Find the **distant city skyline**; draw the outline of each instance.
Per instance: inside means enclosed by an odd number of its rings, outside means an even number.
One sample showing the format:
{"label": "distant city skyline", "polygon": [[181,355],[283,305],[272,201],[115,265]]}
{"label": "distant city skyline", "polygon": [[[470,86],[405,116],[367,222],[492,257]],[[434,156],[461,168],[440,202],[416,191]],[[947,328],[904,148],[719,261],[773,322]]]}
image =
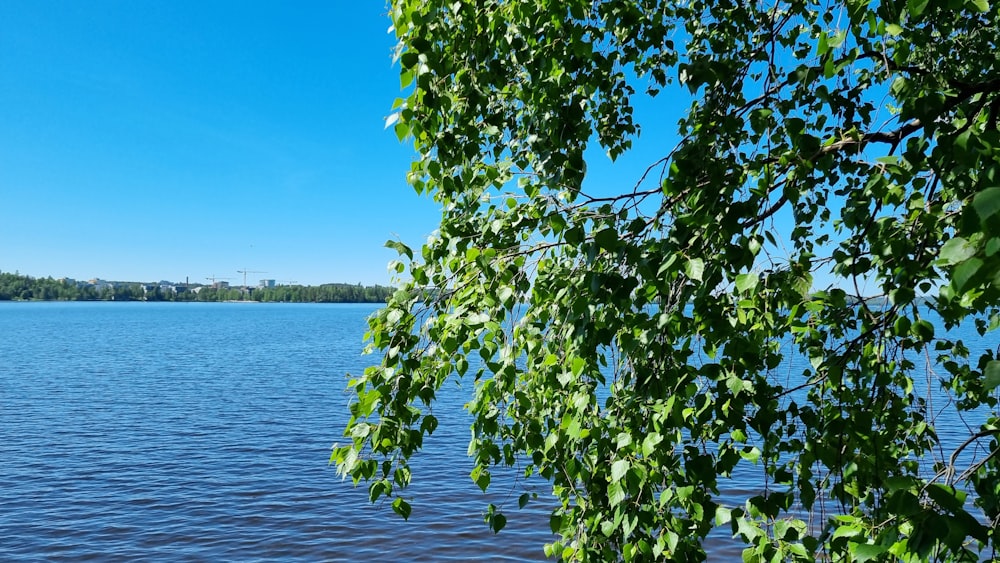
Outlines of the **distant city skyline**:
{"label": "distant city skyline", "polygon": [[[4,274],[13,274],[37,279],[50,278],[58,281],[63,280],[73,283],[88,283],[92,284],[111,283],[168,284],[174,285],[207,286],[223,285],[233,287],[242,287],[244,282],[235,278],[216,276],[208,276],[200,279],[188,276],[178,279],[161,278],[139,279],[115,279],[104,276],[93,276],[80,278],[69,276],[45,275],[38,275],[28,272],[0,270]],[[293,285],[304,285],[302,286],[334,284],[388,285],[384,283],[373,283],[367,284],[361,281],[343,280],[329,280],[317,283],[303,283],[296,280],[281,280],[273,278],[247,278],[246,287],[269,287]]]}

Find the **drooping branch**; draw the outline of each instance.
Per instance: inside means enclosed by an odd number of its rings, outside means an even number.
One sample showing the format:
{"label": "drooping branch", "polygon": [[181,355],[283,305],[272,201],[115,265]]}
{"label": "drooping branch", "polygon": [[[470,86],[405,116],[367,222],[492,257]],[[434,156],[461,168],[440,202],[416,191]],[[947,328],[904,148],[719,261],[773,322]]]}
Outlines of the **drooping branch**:
{"label": "drooping branch", "polygon": [[923,126],[919,120],[915,119],[908,122],[896,130],[889,132],[874,132],[868,133],[858,138],[846,138],[821,148],[810,160],[814,160],[822,156],[832,153],[841,151],[854,146],[861,148],[874,143],[889,144],[894,147],[898,145],[902,140],[920,129]]}

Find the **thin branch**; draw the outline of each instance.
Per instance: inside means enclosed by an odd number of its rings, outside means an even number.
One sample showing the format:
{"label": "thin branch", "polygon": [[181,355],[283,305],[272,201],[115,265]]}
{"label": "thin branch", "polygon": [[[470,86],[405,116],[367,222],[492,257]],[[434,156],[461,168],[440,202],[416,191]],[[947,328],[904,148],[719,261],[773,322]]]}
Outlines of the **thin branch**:
{"label": "thin branch", "polygon": [[922,127],[920,120],[913,119],[894,131],[890,132],[876,132],[868,133],[857,139],[844,139],[822,148],[809,160],[813,160],[821,156],[835,152],[854,146],[858,146],[862,147],[872,143],[890,144],[894,147],[898,145],[903,139],[917,131]]}
{"label": "thin branch", "polygon": [[[973,443],[982,438],[1000,433],[1000,429],[996,428],[984,430],[972,435],[955,450],[954,450],[949,459],[949,469],[953,472],[958,457],[963,450]],[[980,463],[980,465],[998,452],[994,451]],[[965,476],[967,472],[963,472],[962,476]]]}
{"label": "thin branch", "polygon": [[788,200],[787,196],[783,194],[773,205],[762,214],[754,218],[740,224],[740,228],[747,229],[755,226],[766,220],[778,211],[786,204]]}

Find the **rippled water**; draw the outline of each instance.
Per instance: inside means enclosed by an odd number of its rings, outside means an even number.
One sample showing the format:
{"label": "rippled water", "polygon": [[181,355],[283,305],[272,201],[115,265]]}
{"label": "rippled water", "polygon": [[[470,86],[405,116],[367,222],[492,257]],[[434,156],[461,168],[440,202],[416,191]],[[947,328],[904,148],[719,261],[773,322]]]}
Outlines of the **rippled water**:
{"label": "rippled water", "polygon": [[424,560],[540,560],[542,544],[551,540],[546,510],[510,511],[508,529],[495,537],[480,519],[487,500],[468,477],[468,423],[460,409],[445,417],[414,472],[412,517],[405,523],[386,506],[370,506],[366,491],[341,480],[327,463],[330,446],[344,427],[347,400],[344,373],[362,370],[361,339],[372,306],[130,303],[0,303],[0,524],[0,559],[145,559],[162,557],[205,560]]}
{"label": "rippled water", "polygon": [[[366,491],[341,480],[327,463],[331,443],[338,438],[346,420],[345,373],[359,373],[368,361],[359,354],[370,305],[110,303],[0,303],[0,559],[61,559],[320,560],[349,561],[542,560],[542,544],[552,541],[544,502],[515,509],[522,486],[495,474],[491,497],[485,497],[468,477],[469,421],[461,408],[465,395],[449,384],[436,411],[441,424],[415,465],[410,494],[414,511],[408,523],[396,517],[388,506],[370,506]],[[751,472],[728,483],[726,502],[738,506],[759,487],[759,477]],[[508,526],[500,535],[492,535],[480,518],[487,502],[506,503]],[[720,528],[710,537],[712,560],[738,559],[740,547]],[[937,430],[944,436],[966,432],[962,421],[942,419]],[[972,334],[966,343],[994,346]]]}

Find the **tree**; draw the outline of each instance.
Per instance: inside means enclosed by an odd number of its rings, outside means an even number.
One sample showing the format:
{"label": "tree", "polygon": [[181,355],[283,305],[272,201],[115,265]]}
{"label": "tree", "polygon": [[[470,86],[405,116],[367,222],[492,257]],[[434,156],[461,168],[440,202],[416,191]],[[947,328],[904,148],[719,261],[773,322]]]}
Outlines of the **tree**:
{"label": "tree", "polygon": [[[417,150],[408,183],[443,207],[440,230],[417,254],[399,242],[401,287],[369,322],[370,350],[381,354],[380,363],[354,378],[348,444],[335,447],[331,460],[406,518],[410,460],[437,425],[431,410],[438,388],[451,377],[474,378],[472,455],[480,482],[493,467],[517,462],[548,480],[559,503],[552,522],[561,539],[545,549],[559,558],[582,560],[704,560],[703,540],[715,525],[727,525],[746,542],[746,560],[883,559],[962,559],[996,552],[1000,502],[997,402],[1000,363],[992,353],[942,335],[942,328],[973,322],[982,334],[1000,324],[1000,133],[1000,4],[986,0],[779,1],[763,3],[695,0],[479,0],[475,2],[395,0],[391,7],[404,92],[388,123]],[[642,171],[594,188],[586,181],[601,149],[612,161],[627,153],[640,132],[634,107],[686,107],[675,140]],[[927,398],[913,381],[922,356],[941,374],[931,390],[953,409],[976,412],[985,422],[942,456]],[[720,503],[721,478],[756,462],[763,468],[763,492],[737,507]],[[780,378],[776,368],[795,354],[808,360],[796,378]],[[489,505],[485,518],[495,532],[506,523],[501,511]],[[984,452],[964,467],[956,461],[981,443]]]}

